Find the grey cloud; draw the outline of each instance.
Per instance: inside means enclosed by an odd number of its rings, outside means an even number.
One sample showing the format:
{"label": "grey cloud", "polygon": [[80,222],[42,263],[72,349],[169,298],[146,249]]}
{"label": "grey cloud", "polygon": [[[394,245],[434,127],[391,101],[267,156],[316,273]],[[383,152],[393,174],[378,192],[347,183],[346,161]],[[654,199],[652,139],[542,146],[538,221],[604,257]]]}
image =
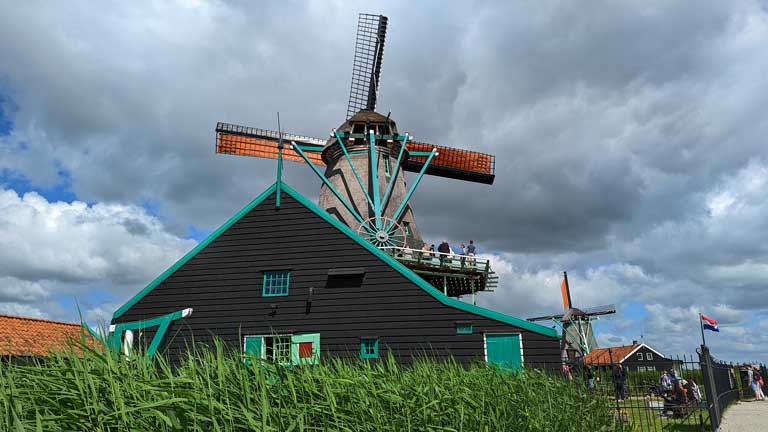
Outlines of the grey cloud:
{"label": "grey cloud", "polygon": [[[178,235],[190,225],[211,230],[274,181],[275,163],[213,154],[213,128],[218,120],[274,129],[278,109],[287,131],[322,137],[342,120],[349,86],[356,12],[382,12],[390,17],[379,106],[419,140],[493,153],[497,155],[497,179],[493,187],[426,177],[413,198],[416,217],[427,239],[476,240],[484,251],[495,251],[508,264],[507,281],[491,305],[516,314],[558,305],[547,295],[530,292],[554,284],[561,269],[572,272],[586,304],[608,298],[621,304],[630,299],[688,309],[698,298],[752,312],[768,306],[763,278],[768,253],[758,234],[768,229],[768,209],[762,203],[768,187],[747,194],[748,172],[766,164],[768,121],[762,113],[768,101],[764,44],[768,29],[764,4],[745,0],[730,2],[465,2],[446,7],[441,3],[261,3],[258,9],[247,3],[205,3],[199,6],[123,3],[110,6],[71,2],[64,8],[29,4],[0,7],[0,80],[17,106],[14,135],[0,139],[0,168],[14,168],[39,185],[54,184],[60,167],[69,171],[77,198],[90,202],[158,202],[165,228]],[[316,197],[320,185],[305,166],[287,163],[285,179],[307,196]],[[742,211],[729,210],[725,218],[713,217],[712,199],[720,194],[734,193]],[[28,143],[28,151],[12,150],[21,140]],[[126,221],[128,231],[141,232],[143,228]]]}

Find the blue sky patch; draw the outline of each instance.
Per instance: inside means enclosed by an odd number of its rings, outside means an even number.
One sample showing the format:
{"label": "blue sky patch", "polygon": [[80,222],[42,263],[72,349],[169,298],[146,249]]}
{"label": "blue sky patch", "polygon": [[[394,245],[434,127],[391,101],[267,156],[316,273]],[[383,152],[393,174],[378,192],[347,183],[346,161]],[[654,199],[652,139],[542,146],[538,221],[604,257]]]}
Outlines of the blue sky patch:
{"label": "blue sky patch", "polygon": [[0,94],[0,136],[6,136],[10,134],[13,129],[12,115],[17,111],[17,107],[8,97],[1,93]]}
{"label": "blue sky patch", "polygon": [[60,182],[51,187],[40,187],[35,185],[22,173],[15,169],[2,168],[0,171],[0,185],[13,190],[20,195],[30,192],[36,192],[45,198],[48,202],[56,202],[61,201],[71,203],[77,199],[76,195],[71,191],[71,176],[68,170],[60,168],[58,172]]}

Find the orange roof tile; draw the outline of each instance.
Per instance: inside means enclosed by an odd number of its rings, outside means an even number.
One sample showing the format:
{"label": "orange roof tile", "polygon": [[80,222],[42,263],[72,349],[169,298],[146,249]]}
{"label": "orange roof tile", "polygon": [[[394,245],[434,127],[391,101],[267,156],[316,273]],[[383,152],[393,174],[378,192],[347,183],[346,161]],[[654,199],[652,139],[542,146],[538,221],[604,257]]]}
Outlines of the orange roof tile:
{"label": "orange roof tile", "polygon": [[58,349],[67,349],[69,341],[79,342],[83,333],[89,345],[95,342],[95,338],[84,328],[80,324],[60,322],[42,319],[4,315],[0,315],[0,354],[16,356],[45,356]]}
{"label": "orange roof tile", "polygon": [[[600,348],[594,349],[584,357],[584,363],[593,365],[600,364],[604,364],[617,363],[623,359],[639,346],[641,344],[633,344],[624,346]],[[609,353],[609,348],[611,352]]]}

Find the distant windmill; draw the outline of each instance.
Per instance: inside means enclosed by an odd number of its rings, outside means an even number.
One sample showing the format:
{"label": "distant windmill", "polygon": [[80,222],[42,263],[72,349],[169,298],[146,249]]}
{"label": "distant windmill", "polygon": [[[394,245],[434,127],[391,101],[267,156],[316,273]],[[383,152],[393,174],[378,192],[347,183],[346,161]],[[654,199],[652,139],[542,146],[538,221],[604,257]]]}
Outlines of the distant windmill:
{"label": "distant windmill", "polygon": [[[402,250],[421,249],[423,242],[409,202],[415,189],[425,174],[492,185],[495,177],[495,159],[493,155],[413,141],[408,133],[399,134],[394,119],[375,112],[388,19],[381,15],[359,14],[350,93],[345,121],[330,133],[328,140],[222,123],[217,124],[216,152],[220,153],[274,159],[280,157],[294,161],[305,162],[322,181],[319,205],[377,247],[393,251],[406,262]],[[497,279],[487,262],[481,267],[475,259],[469,267],[463,259],[456,271],[441,259],[439,272],[419,254],[417,259],[404,263],[421,274],[448,295],[459,296],[493,288]],[[403,170],[418,173],[410,186],[406,185]],[[281,137],[292,144],[280,153],[279,142]]]}
{"label": "distant windmill", "polygon": [[562,339],[561,344],[562,358],[571,360],[576,358],[583,357],[598,346],[594,333],[592,322],[602,315],[614,314],[616,310],[614,305],[606,305],[585,309],[579,309],[572,306],[570,290],[567,276],[567,272],[563,272],[563,280],[561,286],[561,290],[564,312],[550,315],[528,318],[528,321],[537,321],[552,320],[562,331]]}

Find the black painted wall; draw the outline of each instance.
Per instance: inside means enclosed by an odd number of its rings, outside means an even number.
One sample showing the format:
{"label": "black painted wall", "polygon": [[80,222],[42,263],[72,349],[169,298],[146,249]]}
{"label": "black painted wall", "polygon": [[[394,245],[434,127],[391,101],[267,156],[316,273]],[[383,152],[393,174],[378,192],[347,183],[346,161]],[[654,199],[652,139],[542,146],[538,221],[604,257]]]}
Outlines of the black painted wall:
{"label": "black painted wall", "polygon": [[[242,347],[242,336],[281,333],[320,333],[321,355],[359,355],[359,337],[378,336],[381,357],[390,350],[400,362],[408,363],[412,355],[427,350],[440,357],[449,352],[464,365],[484,358],[484,332],[522,333],[524,363],[559,363],[559,339],[542,335],[443,305],[388,265],[287,194],[281,195],[281,208],[276,211],[274,194],[257,206],[121,316],[114,323],[147,319],[190,307],[195,310],[190,317],[173,322],[160,349],[174,359],[191,343],[210,343],[214,335],[235,346]],[[286,297],[262,297],[263,270],[290,270],[290,292]],[[361,285],[352,278],[327,282],[329,268],[366,268]],[[475,331],[470,335],[456,335],[455,321],[471,321]],[[314,287],[311,308],[307,309],[309,287]],[[151,340],[153,330],[143,334],[145,340]],[[276,306],[276,313],[271,317],[272,305]]]}
{"label": "black painted wall", "polygon": [[[661,356],[644,346],[641,346],[636,352],[632,354],[622,363],[627,370],[633,371],[637,371],[639,367],[643,367],[654,366],[656,371],[658,371],[660,376],[663,371],[672,369],[674,364],[672,360]],[[652,360],[646,360],[649,352],[652,356]],[[642,353],[642,361],[638,357],[638,353]]]}

